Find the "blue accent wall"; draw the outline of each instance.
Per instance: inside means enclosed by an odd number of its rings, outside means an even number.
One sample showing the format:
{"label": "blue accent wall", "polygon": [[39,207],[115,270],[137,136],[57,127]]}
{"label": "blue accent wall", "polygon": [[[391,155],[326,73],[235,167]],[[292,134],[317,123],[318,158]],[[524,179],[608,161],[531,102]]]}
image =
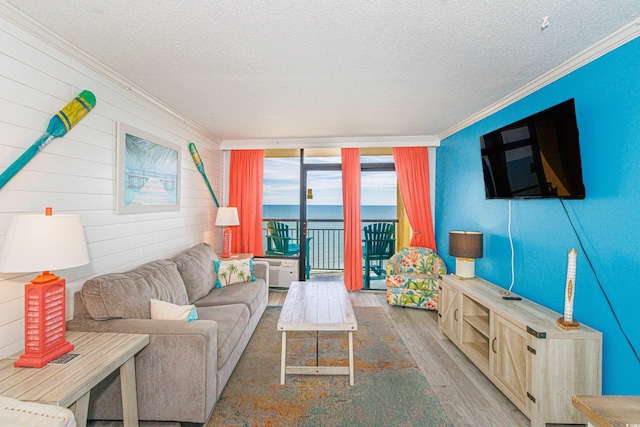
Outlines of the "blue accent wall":
{"label": "blue accent wall", "polygon": [[[448,255],[448,231],[453,230],[483,231],[484,235],[484,257],[476,261],[476,275],[508,289],[511,280],[511,253],[508,236],[508,201],[485,199],[479,141],[481,135],[571,98],[575,98],[586,198],[582,200],[564,200],[567,210],[586,249],[579,249],[574,310],[574,319],[603,332],[603,394],[640,395],[640,363],[618,326],[585,256],[586,250],[604,290],[630,341],[640,352],[640,39],[639,37],[519,101],[443,140],[437,154],[436,237],[439,251],[452,272],[456,261]],[[515,252],[515,282],[512,291],[558,312],[563,313],[568,248],[581,248],[560,201],[556,199],[512,201],[512,233]]]}

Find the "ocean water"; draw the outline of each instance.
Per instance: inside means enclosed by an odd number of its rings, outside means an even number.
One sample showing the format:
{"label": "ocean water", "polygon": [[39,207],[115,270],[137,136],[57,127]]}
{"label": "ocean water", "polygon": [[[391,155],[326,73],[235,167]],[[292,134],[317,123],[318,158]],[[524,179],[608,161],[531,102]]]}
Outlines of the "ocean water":
{"label": "ocean water", "polygon": [[[343,220],[343,210],[342,205],[307,205],[307,216],[309,220],[327,219],[338,220]],[[289,219],[294,220],[299,218],[299,205],[263,205],[263,218],[270,219]],[[361,206],[361,216],[363,221],[367,220],[396,219],[396,206],[380,205]]]}
{"label": "ocean water", "polygon": [[[342,270],[344,266],[344,233],[343,210],[341,205],[307,205],[307,213],[309,224],[309,258],[312,270],[318,269],[323,270]],[[292,237],[298,237],[299,205],[263,205],[263,218],[269,220],[278,220],[289,225]],[[396,220],[396,206],[378,205],[361,206],[361,214],[363,226],[373,222]],[[267,249],[266,237],[263,246]],[[263,226],[266,228],[266,221]]]}

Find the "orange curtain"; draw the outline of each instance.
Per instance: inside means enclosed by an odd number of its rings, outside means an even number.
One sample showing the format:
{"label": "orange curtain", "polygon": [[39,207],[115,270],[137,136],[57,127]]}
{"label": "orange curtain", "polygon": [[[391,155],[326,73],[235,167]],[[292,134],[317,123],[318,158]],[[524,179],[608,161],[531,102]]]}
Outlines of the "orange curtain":
{"label": "orange curtain", "polygon": [[251,253],[255,256],[264,256],[262,232],[263,179],[264,150],[232,150],[230,158],[229,189],[229,206],[237,207],[240,223],[238,227],[232,227],[232,253]]}
{"label": "orange curtain", "polygon": [[413,234],[410,242],[411,246],[417,246],[430,248],[436,251],[436,246],[430,201],[429,159],[427,147],[393,147],[393,153],[396,172],[401,193],[403,198],[408,219],[413,230]]}
{"label": "orange curtain", "polygon": [[360,200],[360,178],[361,174],[360,167],[359,149],[355,148],[341,148],[342,162],[342,184],[344,219],[344,279],[347,290],[353,291],[362,289],[363,283],[362,256],[362,240]]}

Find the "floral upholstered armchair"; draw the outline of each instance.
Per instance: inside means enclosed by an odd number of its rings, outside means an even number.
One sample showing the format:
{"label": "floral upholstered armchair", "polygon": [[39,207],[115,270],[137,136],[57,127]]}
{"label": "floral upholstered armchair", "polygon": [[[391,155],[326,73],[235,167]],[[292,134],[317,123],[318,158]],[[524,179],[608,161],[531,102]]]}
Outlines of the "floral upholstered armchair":
{"label": "floral upholstered armchair", "polygon": [[387,302],[393,305],[413,307],[432,310],[437,310],[438,294],[438,276],[446,274],[446,265],[440,256],[429,248],[415,247],[405,247],[391,257],[387,263],[386,270]]}

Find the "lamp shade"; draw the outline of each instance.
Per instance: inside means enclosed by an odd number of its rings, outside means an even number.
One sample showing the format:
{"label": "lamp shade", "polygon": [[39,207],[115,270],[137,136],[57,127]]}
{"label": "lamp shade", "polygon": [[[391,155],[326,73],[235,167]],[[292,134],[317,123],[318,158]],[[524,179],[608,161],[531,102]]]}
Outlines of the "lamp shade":
{"label": "lamp shade", "polygon": [[46,215],[19,215],[14,217],[8,230],[0,256],[0,272],[27,272],[57,270],[80,266],[89,263],[89,259],[84,232],[80,215]]}
{"label": "lamp shade", "polygon": [[215,224],[217,226],[236,226],[240,224],[239,219],[238,212],[236,207],[219,207],[217,213]]}
{"label": "lamp shade", "polygon": [[449,231],[449,255],[459,258],[482,258],[483,254],[483,233],[472,231]]}

